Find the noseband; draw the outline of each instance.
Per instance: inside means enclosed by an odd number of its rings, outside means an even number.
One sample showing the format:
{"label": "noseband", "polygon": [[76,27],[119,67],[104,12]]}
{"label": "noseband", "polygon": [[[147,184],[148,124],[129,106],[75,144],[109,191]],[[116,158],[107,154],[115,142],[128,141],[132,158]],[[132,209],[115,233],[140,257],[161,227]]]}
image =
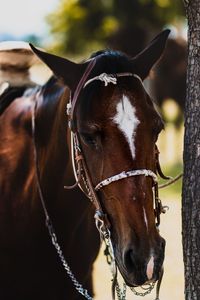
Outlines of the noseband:
{"label": "noseband", "polygon": [[110,177],[106,179],[105,179],[96,185],[95,189],[96,191],[100,190],[103,187],[108,185],[113,182],[115,182],[122,179],[134,176],[145,175],[143,176],[148,176],[152,177],[153,180],[156,185],[157,181],[157,176],[153,171],[146,169],[137,169],[139,170],[124,171],[116,175]]}

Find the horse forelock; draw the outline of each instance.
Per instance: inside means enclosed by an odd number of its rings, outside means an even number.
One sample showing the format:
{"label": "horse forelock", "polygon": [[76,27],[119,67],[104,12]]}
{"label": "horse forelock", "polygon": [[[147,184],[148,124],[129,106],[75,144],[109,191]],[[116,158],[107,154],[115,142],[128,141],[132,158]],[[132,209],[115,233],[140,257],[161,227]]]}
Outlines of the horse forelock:
{"label": "horse forelock", "polygon": [[[88,60],[96,58],[96,63],[89,76],[88,79],[90,79],[103,73],[111,74],[115,75],[117,73],[129,72],[132,73],[132,65],[131,65],[129,57],[122,53],[122,52],[110,50],[111,49],[107,49],[105,50],[101,50],[92,54]],[[101,98],[100,95],[103,84],[100,80],[94,80],[85,88],[83,88],[80,94],[80,99],[79,103],[83,103],[85,104],[81,105],[83,110],[87,110],[89,113],[90,109],[89,108],[91,104],[92,99],[99,100],[99,102]],[[112,84],[108,84],[110,85],[108,87],[112,89]],[[115,86],[113,84],[113,90]]]}
{"label": "horse forelock", "polygon": [[125,54],[119,51],[109,50],[111,49],[106,49],[104,50],[98,51],[94,53],[90,56],[90,59],[95,58],[96,60],[96,64],[92,72],[91,73],[92,76],[100,74],[104,72],[110,74],[114,74],[120,72],[131,72],[132,70],[132,66],[130,62],[130,58]]}

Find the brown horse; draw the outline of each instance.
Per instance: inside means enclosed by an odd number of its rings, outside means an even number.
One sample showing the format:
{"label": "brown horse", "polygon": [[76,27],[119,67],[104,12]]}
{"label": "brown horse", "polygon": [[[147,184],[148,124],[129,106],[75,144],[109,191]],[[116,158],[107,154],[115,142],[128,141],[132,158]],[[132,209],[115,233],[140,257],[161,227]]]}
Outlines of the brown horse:
{"label": "brown horse", "polygon": [[[84,299],[76,290],[71,280],[67,275],[60,260],[63,255],[79,282],[92,294],[92,267],[99,251],[100,241],[93,217],[96,207],[101,208],[107,221],[117,265],[127,285],[137,286],[158,280],[163,265],[165,241],[159,234],[156,225],[153,192],[152,188],[155,184],[157,157],[155,144],[159,133],[163,127],[163,123],[143,85],[142,81],[162,54],[169,32],[167,29],[157,36],[145,50],[132,59],[118,52],[112,51],[101,51],[95,54],[86,62],[77,64],[63,58],[44,52],[32,47],[33,51],[51,68],[56,76],[51,78],[44,86],[22,90],[15,99],[11,90],[6,106],[6,92],[3,96],[4,105],[1,112],[0,133],[0,184],[0,296],[2,300],[19,300],[46,299],[51,300]],[[72,155],[70,136],[71,128],[78,140],[75,151],[81,151],[81,157],[86,165],[90,182],[84,182],[84,176],[78,183],[95,196],[90,202],[83,192],[77,188],[69,190],[63,188],[73,183],[74,179]],[[45,226],[45,212],[49,216],[54,227],[62,253],[54,239],[57,250],[53,247],[48,232],[51,228]],[[70,117],[66,115],[66,104],[72,101]],[[69,117],[71,122],[68,128]],[[91,67],[93,60],[95,64]]]}

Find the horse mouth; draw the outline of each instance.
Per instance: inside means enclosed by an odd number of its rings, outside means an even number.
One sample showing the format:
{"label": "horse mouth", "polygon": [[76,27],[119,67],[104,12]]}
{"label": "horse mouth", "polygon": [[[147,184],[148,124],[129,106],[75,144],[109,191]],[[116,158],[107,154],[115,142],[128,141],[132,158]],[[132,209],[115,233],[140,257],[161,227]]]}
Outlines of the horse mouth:
{"label": "horse mouth", "polygon": [[158,281],[156,280],[150,280],[143,283],[135,284],[136,283],[131,283],[128,281],[123,277],[124,280],[126,285],[131,288],[133,288],[142,287],[140,286],[144,287],[146,286],[147,288],[152,285],[156,285],[154,284]]}
{"label": "horse mouth", "polygon": [[161,275],[162,269],[162,267],[161,267],[159,272],[153,272],[155,273],[150,280],[147,278],[145,272],[141,272],[141,270],[139,271],[140,270],[133,272],[127,272],[127,270],[116,260],[119,271],[125,283],[128,287],[133,288],[144,286],[148,287],[149,286],[154,286],[155,284],[159,279]]}

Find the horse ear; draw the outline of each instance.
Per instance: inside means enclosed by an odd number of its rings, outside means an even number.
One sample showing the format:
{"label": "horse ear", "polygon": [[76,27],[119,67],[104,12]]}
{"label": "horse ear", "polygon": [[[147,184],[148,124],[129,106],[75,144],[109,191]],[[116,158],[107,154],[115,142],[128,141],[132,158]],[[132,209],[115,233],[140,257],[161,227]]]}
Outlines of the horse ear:
{"label": "horse ear", "polygon": [[33,52],[50,68],[56,77],[61,78],[64,82],[71,90],[75,90],[75,89],[83,74],[88,64],[89,63],[86,63],[78,64],[66,59],[46,52],[42,51],[37,48],[36,48],[31,44],[29,44]]}
{"label": "horse ear", "polygon": [[147,47],[141,52],[132,59],[133,66],[134,70],[134,72],[140,76],[142,80],[146,78],[154,64],[158,61],[162,54],[165,48],[166,43],[170,30],[169,31],[168,29],[163,31],[153,39]]}

